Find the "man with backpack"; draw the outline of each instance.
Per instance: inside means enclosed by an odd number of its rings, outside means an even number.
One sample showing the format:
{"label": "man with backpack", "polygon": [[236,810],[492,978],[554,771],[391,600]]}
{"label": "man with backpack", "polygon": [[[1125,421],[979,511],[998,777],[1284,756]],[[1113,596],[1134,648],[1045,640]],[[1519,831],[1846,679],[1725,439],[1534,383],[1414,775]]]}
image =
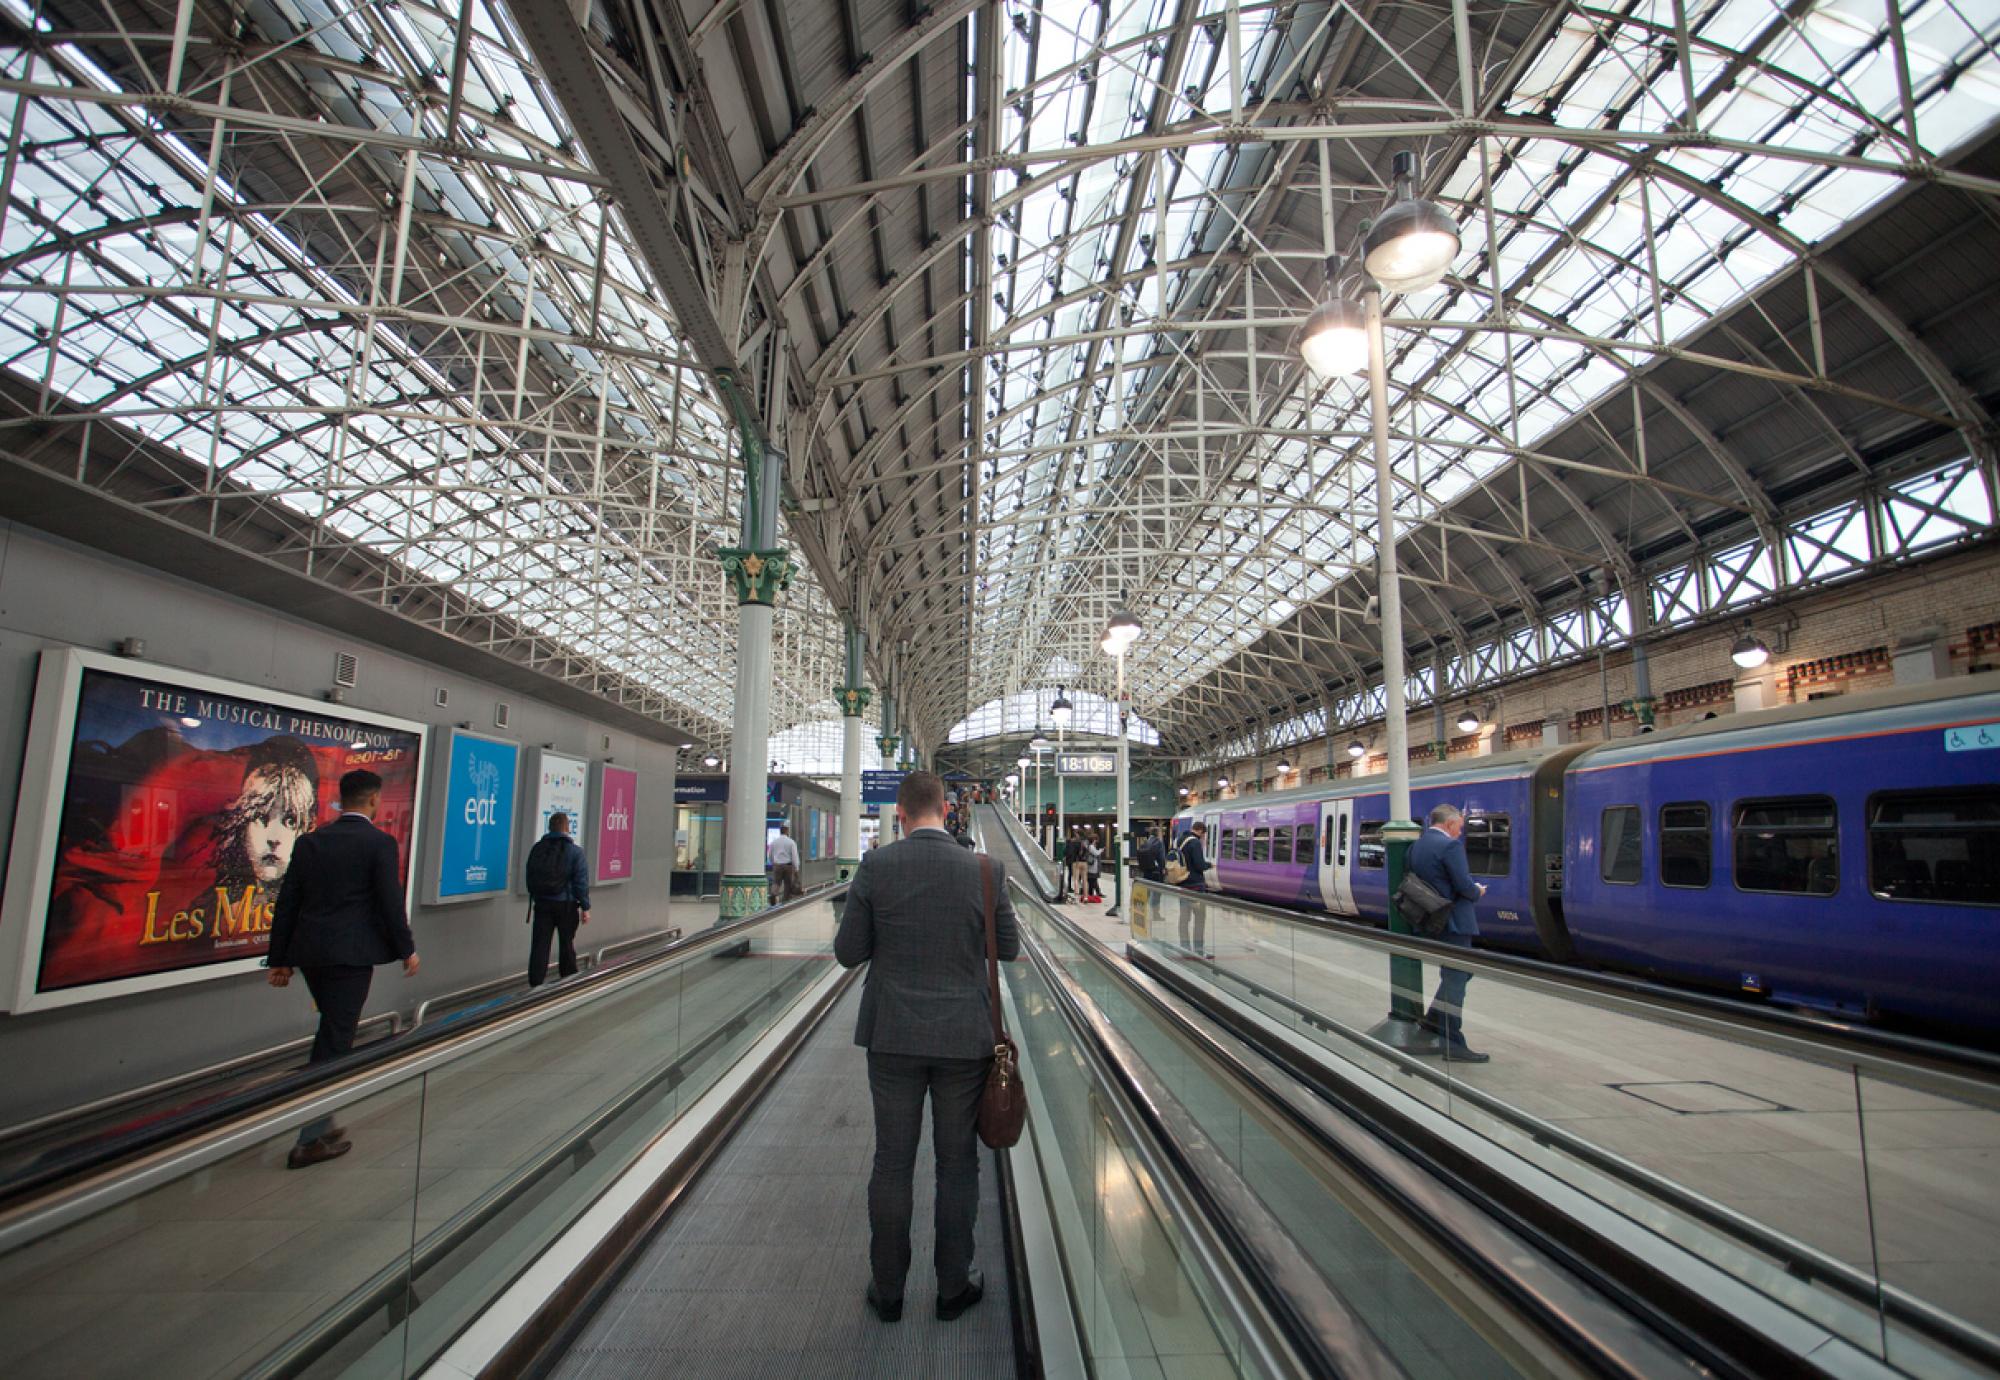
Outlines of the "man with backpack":
{"label": "man with backpack", "polygon": [[1152,882],[1165,882],[1167,878],[1166,850],[1163,842],[1150,825],[1141,825],[1140,830],[1140,840],[1137,847],[1137,858],[1142,879]]}
{"label": "man with backpack", "polygon": [[529,851],[525,866],[525,885],[531,899],[530,919],[532,923],[529,985],[536,988],[546,980],[551,937],[559,937],[559,975],[565,979],[579,972],[574,940],[579,925],[588,922],[590,904],[588,870],[584,852],[570,836],[570,820],[565,812],[551,814],[547,833]]}

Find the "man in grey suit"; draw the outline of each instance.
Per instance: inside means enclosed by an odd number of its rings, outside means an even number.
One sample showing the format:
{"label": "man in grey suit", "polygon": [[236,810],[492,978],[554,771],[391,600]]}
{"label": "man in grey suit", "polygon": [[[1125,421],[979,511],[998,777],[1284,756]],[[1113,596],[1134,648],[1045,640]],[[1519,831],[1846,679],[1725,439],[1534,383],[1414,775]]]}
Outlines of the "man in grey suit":
{"label": "man in grey suit", "polygon": [[1019,936],[1000,863],[959,846],[944,828],[944,789],[936,774],[919,771],[904,777],[896,803],[904,838],[866,853],[853,876],[835,941],[835,956],[845,968],[869,962],[855,1040],[868,1051],[869,1082],[876,1122],[876,1147],[868,1192],[872,1276],[867,1301],[885,1323],[900,1319],[910,1255],[913,1177],[926,1095],[930,1098],[937,1181],[935,1210],[937,1317],[955,1319],[983,1297],[983,1276],[972,1263],[978,1196],[977,1108],[995,1045],[986,967],[982,865],[993,869],[998,957],[1007,962],[1019,956]]}
{"label": "man in grey suit", "polygon": [[[1442,803],[1430,811],[1427,828],[1406,854],[1406,868],[1439,894],[1452,900],[1448,929],[1436,937],[1440,941],[1469,949],[1479,930],[1473,904],[1485,894],[1485,885],[1473,881],[1463,840],[1464,817],[1456,807]],[[1491,1056],[1469,1048],[1463,1033],[1463,1001],[1472,974],[1460,969],[1441,965],[1439,986],[1423,1024],[1441,1036],[1444,1056],[1449,1062],[1486,1063]]]}

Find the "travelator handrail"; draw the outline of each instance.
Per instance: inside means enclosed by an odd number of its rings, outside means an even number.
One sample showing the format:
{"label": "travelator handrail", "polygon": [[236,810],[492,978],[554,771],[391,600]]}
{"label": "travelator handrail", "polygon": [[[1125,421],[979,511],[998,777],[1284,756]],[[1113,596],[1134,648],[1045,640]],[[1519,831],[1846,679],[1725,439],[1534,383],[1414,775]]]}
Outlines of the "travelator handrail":
{"label": "travelator handrail", "polygon": [[30,1237],[139,1193],[168,1177],[212,1161],[380,1088],[459,1056],[526,1025],[539,1023],[610,991],[641,981],[656,969],[726,943],[786,912],[838,898],[845,886],[835,886],[680,939],[661,950],[509,997],[450,1021],[438,1021],[393,1040],[378,1041],[337,1060],[301,1068],[169,1115],[145,1126],[95,1137],[53,1153],[0,1185],[0,1253]]}
{"label": "travelator handrail", "polygon": [[[1392,1112],[1378,1099],[1329,1095],[1328,1081],[1306,1076],[1243,1022],[1223,1019],[1212,1003],[1197,1000],[1191,981],[1160,982],[1155,967],[1125,964],[1101,941],[1052,906],[1022,889],[1020,894],[1072,942],[1096,955],[1102,967],[1187,1043],[1195,1047],[1382,1200],[1440,1250],[1597,1370],[1612,1374],[1646,1374],[1635,1349],[1664,1342],[1720,1373],[1745,1377],[1808,1372],[1835,1358],[1795,1353],[1775,1334],[1759,1330],[1630,1245],[1536,1202],[1501,1174],[1482,1172],[1478,1157]],[[1547,1270],[1523,1269],[1522,1238],[1594,1287],[1597,1295],[1553,1291]],[[1215,1033],[1219,1028],[1271,1067],[1261,1072]],[[1163,991],[1201,1015],[1195,1021],[1162,996]],[[1867,1354],[1847,1351],[1837,1361],[1868,1364]]]}
{"label": "travelator handrail", "polygon": [[1401,956],[1503,979],[1508,985],[1609,1011],[1638,1016],[1812,1062],[1852,1066],[1863,1072],[2000,1110],[2000,1054],[1793,1011],[1747,1004],[1731,998],[1666,986],[1638,978],[1563,965],[1484,949],[1466,949],[1333,916],[1292,910],[1223,893],[1137,879],[1133,885],[1190,903],[1216,906],[1321,931],[1389,956]]}
{"label": "travelator handrail", "polygon": [[[1299,1248],[1233,1164],[1039,937],[1023,928],[1021,945],[1054,999],[1054,1005],[1075,1034],[1094,1081],[1114,1094],[1099,1101],[1105,1115],[1117,1121],[1178,1226],[1184,1229],[1239,1332],[1270,1371],[1283,1374],[1349,1377],[1403,1377],[1406,1372]],[[1024,899],[1033,900],[1017,881],[1009,883]]]}

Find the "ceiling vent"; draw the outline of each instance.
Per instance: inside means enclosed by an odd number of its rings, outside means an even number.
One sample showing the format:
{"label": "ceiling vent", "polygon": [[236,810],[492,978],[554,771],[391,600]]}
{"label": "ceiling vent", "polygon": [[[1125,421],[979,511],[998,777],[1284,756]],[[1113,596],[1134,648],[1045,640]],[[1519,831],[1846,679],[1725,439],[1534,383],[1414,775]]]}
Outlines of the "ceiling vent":
{"label": "ceiling vent", "polygon": [[496,727],[503,729],[508,728],[510,723],[510,706],[504,702],[496,702],[494,710],[494,722]]}
{"label": "ceiling vent", "polygon": [[357,686],[358,670],[358,659],[355,654],[344,651],[336,652],[333,675],[333,683],[338,687],[351,688]]}
{"label": "ceiling vent", "polygon": [[440,686],[434,690],[434,703],[438,708],[446,707],[449,703],[449,691],[446,687]]}

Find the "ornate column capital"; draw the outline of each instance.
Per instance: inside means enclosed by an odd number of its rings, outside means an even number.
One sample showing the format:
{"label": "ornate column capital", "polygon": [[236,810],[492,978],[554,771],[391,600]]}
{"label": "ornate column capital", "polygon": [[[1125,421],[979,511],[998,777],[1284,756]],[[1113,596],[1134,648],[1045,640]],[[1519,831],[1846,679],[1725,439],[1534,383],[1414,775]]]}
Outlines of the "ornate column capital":
{"label": "ornate column capital", "polygon": [[836,702],[840,706],[843,717],[860,717],[865,714],[872,700],[872,690],[865,686],[835,686],[834,691]]}
{"label": "ornate column capital", "polygon": [[885,762],[894,763],[901,740],[898,736],[883,736],[877,738],[877,745],[882,754]]}
{"label": "ornate column capital", "polygon": [[781,549],[755,550],[723,547],[718,554],[739,605],[755,603],[774,606],[779,593],[787,588],[796,567],[789,553]]}

